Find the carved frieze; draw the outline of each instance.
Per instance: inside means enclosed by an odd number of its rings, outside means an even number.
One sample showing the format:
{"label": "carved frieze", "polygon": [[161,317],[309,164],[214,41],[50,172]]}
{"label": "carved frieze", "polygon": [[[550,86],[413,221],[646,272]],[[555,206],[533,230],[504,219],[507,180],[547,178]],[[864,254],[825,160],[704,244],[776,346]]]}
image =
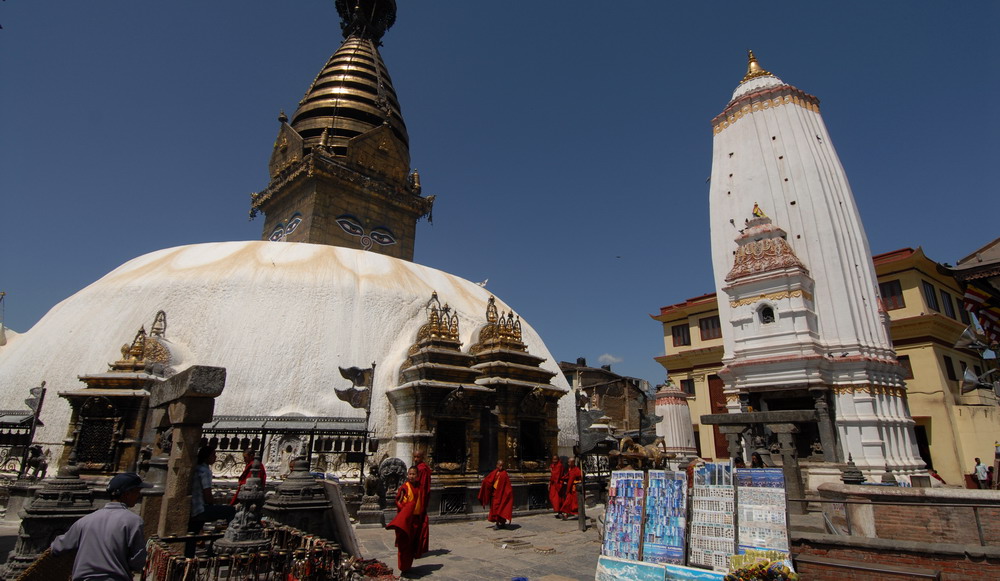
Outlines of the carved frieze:
{"label": "carved frieze", "polygon": [[794,253],[787,241],[779,237],[761,239],[759,240],[749,241],[741,245],[736,252],[733,268],[726,277],[725,281],[730,282],[742,276],[787,268],[797,267],[804,268],[804,266]]}

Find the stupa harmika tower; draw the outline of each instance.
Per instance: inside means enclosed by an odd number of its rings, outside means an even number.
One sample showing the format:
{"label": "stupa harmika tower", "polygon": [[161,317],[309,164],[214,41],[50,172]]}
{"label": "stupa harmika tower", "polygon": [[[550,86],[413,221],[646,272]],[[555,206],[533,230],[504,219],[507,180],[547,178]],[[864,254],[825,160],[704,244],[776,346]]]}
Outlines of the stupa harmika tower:
{"label": "stupa harmika tower", "polygon": [[851,457],[862,470],[879,473],[887,468],[907,474],[924,467],[917,453],[903,376],[887,331],[887,318],[880,306],[877,283],[866,235],[848,181],[818,109],[820,101],[763,70],[751,51],[748,70],[723,112],[712,121],[714,134],[710,202],[713,265],[725,351],[722,372],[729,412],[810,409],[829,416],[836,433],[838,461]]}
{"label": "stupa harmika tower", "polygon": [[344,41],[312,83],[289,122],[283,112],[279,117],[280,127],[269,163],[270,183],[264,191],[252,195],[251,218],[260,213],[266,214],[262,240],[304,242],[364,249],[412,261],[417,220],[430,213],[434,197],[422,197],[418,173],[410,171],[408,134],[388,71],[378,51],[381,38],[395,21],[396,8],[394,0],[336,0],[335,4],[341,16]]}

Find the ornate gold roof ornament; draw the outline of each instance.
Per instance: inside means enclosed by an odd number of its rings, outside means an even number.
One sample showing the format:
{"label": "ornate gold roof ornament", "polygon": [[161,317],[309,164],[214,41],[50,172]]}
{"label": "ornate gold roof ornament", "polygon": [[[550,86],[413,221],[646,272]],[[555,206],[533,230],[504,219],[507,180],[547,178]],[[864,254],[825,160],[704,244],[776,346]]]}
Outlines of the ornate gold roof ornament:
{"label": "ornate gold roof ornament", "polygon": [[453,341],[458,341],[460,329],[457,313],[452,313],[451,307],[447,304],[442,306],[435,290],[426,306],[428,322],[422,326],[418,332],[415,347],[424,340],[431,339],[441,339]]}
{"label": "ornate gold roof ornament", "polygon": [[493,295],[488,300],[486,314],[487,323],[480,330],[477,343],[470,348],[471,353],[475,354],[487,349],[500,348],[526,352],[527,348],[522,341],[522,329],[519,317],[512,312],[498,312]]}
{"label": "ornate gold roof ornament", "polygon": [[486,315],[487,322],[493,324],[497,323],[498,317],[498,311],[495,302],[495,297],[491,295],[488,300]]}
{"label": "ornate gold roof ornament", "polygon": [[161,310],[156,313],[149,335],[146,331],[144,325],[140,327],[131,343],[126,343],[121,346],[121,359],[109,364],[109,370],[113,372],[141,372],[151,365],[156,364],[161,369],[170,363],[171,359],[170,350],[165,341],[164,336],[166,328],[166,316],[165,311]]}
{"label": "ornate gold roof ornament", "polygon": [[748,63],[747,72],[741,82],[745,82],[754,78],[765,76],[771,76],[770,72],[762,68],[759,63],[752,50],[748,50]]}
{"label": "ornate gold roof ornament", "polygon": [[145,366],[145,351],[147,334],[143,325],[135,336],[131,344],[123,344],[121,348],[122,359],[108,365],[111,371],[122,372],[134,372],[141,371]]}

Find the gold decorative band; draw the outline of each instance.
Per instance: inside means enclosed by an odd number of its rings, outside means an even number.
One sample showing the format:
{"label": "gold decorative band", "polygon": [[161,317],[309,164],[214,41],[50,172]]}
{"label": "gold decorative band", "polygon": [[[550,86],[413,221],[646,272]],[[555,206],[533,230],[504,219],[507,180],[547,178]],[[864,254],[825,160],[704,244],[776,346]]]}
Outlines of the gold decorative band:
{"label": "gold decorative band", "polygon": [[849,394],[862,393],[873,396],[880,396],[905,397],[905,388],[894,386],[883,386],[867,384],[857,384],[855,385],[843,385],[833,386],[832,391],[836,394]]}
{"label": "gold decorative band", "polygon": [[720,120],[715,123],[713,127],[713,133],[716,135],[745,116],[757,111],[788,104],[796,105],[808,110],[818,113],[819,109],[818,103],[808,99],[795,95],[780,95],[775,97],[761,100],[756,100],[751,103],[746,104],[730,113]]}
{"label": "gold decorative band", "polygon": [[777,293],[762,294],[756,297],[752,297],[730,302],[732,308],[756,303],[760,301],[767,300],[775,301],[787,298],[792,298],[803,297],[807,300],[813,301],[812,294],[800,289],[798,290],[775,292]]}

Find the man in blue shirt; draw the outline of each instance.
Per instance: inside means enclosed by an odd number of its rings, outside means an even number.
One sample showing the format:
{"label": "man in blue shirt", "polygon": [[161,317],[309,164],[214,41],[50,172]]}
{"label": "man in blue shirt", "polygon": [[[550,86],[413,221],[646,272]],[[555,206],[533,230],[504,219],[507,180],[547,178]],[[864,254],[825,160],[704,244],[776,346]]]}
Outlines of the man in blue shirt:
{"label": "man in blue shirt", "polygon": [[123,473],[115,476],[109,483],[107,489],[112,499],[104,507],[76,521],[67,532],[54,540],[51,547],[52,554],[57,555],[66,551],[77,550],[72,573],[72,581],[96,581],[101,580],[132,581],[132,571],[141,571],[146,559],[146,553],[142,519],[130,510],[139,501],[141,489],[152,486],[143,482],[139,476],[133,473]]}

